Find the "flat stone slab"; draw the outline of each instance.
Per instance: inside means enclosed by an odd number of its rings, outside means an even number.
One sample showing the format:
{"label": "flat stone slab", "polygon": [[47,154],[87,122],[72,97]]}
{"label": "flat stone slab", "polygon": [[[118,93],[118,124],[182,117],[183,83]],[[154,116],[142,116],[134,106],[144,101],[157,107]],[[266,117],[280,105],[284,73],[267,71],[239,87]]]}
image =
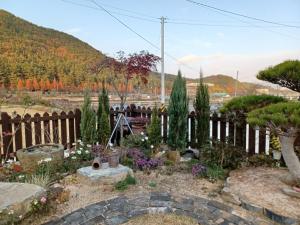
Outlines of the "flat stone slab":
{"label": "flat stone slab", "polygon": [[91,167],[93,166],[84,167],[77,170],[78,177],[89,184],[113,184],[126,178],[127,174],[129,174],[133,176],[133,170],[128,167],[121,165],[117,166],[119,167],[113,168],[103,168],[96,170]]}
{"label": "flat stone slab", "polygon": [[0,211],[4,212],[7,211],[13,210],[15,215],[21,215],[23,216],[29,212],[31,203],[34,199],[39,199],[42,197],[41,196],[45,195],[45,189],[39,186],[33,184],[23,183],[16,183],[0,182]]}

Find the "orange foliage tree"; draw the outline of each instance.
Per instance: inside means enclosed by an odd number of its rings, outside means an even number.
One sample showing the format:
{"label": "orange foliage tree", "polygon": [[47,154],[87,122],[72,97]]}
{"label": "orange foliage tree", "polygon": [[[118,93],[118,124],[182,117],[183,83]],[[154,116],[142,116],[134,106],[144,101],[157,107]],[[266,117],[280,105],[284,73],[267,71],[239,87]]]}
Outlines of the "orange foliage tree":
{"label": "orange foliage tree", "polygon": [[19,91],[23,90],[24,86],[23,88],[23,81],[19,79],[17,85],[17,87],[18,91]]}

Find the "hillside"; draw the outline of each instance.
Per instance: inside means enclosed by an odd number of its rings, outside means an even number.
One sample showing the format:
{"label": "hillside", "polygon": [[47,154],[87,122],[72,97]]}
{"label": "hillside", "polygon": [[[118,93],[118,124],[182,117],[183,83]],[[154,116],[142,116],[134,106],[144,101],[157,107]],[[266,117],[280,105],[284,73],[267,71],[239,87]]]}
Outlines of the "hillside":
{"label": "hillside", "polygon": [[32,79],[32,78],[53,80],[55,78],[62,81],[66,84],[73,84],[77,85],[83,80],[87,79],[88,74],[88,70],[87,66],[95,60],[103,58],[104,55],[89,45],[70,35],[51,29],[40,27],[15,16],[3,10],[0,10],[0,82],[9,85],[10,81],[15,84],[18,79]]}

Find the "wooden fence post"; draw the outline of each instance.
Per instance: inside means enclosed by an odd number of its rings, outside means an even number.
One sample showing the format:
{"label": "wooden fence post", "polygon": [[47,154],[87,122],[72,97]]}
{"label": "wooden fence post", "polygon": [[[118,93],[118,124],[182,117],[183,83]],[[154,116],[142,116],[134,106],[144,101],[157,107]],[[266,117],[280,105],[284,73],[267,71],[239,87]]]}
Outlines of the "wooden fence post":
{"label": "wooden fence post", "polygon": [[21,123],[22,125],[22,119],[20,115],[18,115],[13,119],[13,123],[15,128],[14,131],[15,129],[15,145],[16,149],[15,149],[16,151],[23,148],[22,142],[23,144],[22,137],[22,128]]}
{"label": "wooden fence post", "polygon": [[71,146],[69,147],[71,147],[75,140],[75,136],[74,121],[74,116],[75,118],[73,111],[71,111],[68,113],[69,123],[69,141]]}
{"label": "wooden fence post", "polygon": [[12,124],[10,123],[11,117],[5,112],[3,113],[1,113],[2,128],[3,146],[3,151],[5,159],[7,159],[6,156],[8,156],[8,158],[13,151],[12,134]]}
{"label": "wooden fence post", "polygon": [[220,141],[225,143],[226,141],[226,130],[227,118],[225,114],[221,114],[220,121]]}
{"label": "wooden fence post", "polygon": [[35,143],[36,145],[41,144],[42,140],[41,139],[42,135],[41,137],[41,118],[39,113],[36,113],[33,118],[34,126],[35,134],[35,138],[34,136]]}
{"label": "wooden fence post", "polygon": [[218,138],[218,122],[219,120],[218,115],[215,111],[212,116],[212,137],[213,141],[216,141]]}
{"label": "wooden fence post", "polygon": [[32,146],[32,133],[31,120],[31,116],[28,114],[27,113],[24,117],[23,122],[24,120],[25,128],[25,135],[26,147],[28,147]]}
{"label": "wooden fence post", "polygon": [[81,115],[81,111],[79,109],[75,109],[75,124],[76,138],[77,140],[80,139],[80,134],[81,136],[80,131],[80,127]]}
{"label": "wooden fence post", "polygon": [[53,112],[52,115],[52,124],[53,142],[55,143],[59,143],[59,131],[58,118],[59,118],[57,113],[55,112]]}
{"label": "wooden fence post", "polygon": [[46,111],[43,115],[44,131],[44,142],[46,143],[50,143],[51,141],[50,126],[50,117],[48,113]]}
{"label": "wooden fence post", "polygon": [[249,137],[248,135],[249,146],[248,153],[251,155],[255,154],[255,131],[256,131],[255,127],[249,126]]}
{"label": "wooden fence post", "polygon": [[63,110],[60,115],[61,127],[61,142],[63,146],[64,144],[64,147],[67,147],[67,129],[66,122],[67,116],[65,112]]}

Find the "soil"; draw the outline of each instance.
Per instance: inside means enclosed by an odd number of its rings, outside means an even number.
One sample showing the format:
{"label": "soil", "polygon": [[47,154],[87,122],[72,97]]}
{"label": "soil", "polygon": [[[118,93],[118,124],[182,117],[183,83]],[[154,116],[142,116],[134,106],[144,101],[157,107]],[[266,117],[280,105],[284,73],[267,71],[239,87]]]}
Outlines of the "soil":
{"label": "soil", "polygon": [[175,215],[176,214],[167,214],[165,215],[161,214],[157,215],[153,215],[149,214],[151,215],[146,215],[135,218],[132,220],[124,224],[125,225],[156,225],[160,224],[167,225],[198,225],[198,222],[194,219],[188,217]]}
{"label": "soil", "polygon": [[284,188],[292,188],[280,181],[280,177],[288,175],[288,170],[283,168],[271,168],[259,167],[257,168],[245,168],[238,170],[232,171],[230,174],[230,178],[228,183],[230,188],[231,192],[238,195],[242,199],[244,199],[250,203],[257,205],[261,207],[267,208],[281,215],[300,219],[300,198],[291,197],[283,193],[282,190]]}

